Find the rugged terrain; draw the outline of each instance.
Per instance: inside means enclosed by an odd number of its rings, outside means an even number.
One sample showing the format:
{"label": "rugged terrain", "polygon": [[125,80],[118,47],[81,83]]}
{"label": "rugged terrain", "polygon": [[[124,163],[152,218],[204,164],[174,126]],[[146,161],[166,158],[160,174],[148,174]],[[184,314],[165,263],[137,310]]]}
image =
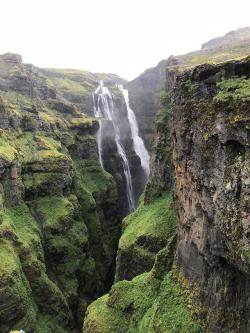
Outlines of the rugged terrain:
{"label": "rugged terrain", "polygon": [[[249,170],[250,60],[241,58],[250,53],[249,28],[244,28],[204,44],[201,50],[182,56],[172,57],[128,83],[113,74],[95,74],[83,71],[59,69],[40,69],[32,65],[23,64],[20,56],[11,53],[0,56],[0,279],[0,332],[7,333],[11,330],[24,329],[26,333],[81,333],[84,320],[84,333],[153,333],[186,333],[246,333],[250,331],[249,314],[249,272],[250,267],[249,216],[250,175]],[[100,165],[96,140],[98,122],[93,117],[93,94],[100,80],[104,80],[112,93],[116,105],[125,112],[125,105],[115,84],[120,83],[128,86],[132,106],[137,116],[141,133],[151,151],[151,173],[145,190],[139,201],[138,208],[121,222],[126,210],[121,162],[111,134],[106,140],[104,147],[106,152],[105,171]],[[130,132],[125,125],[123,143],[128,149],[128,157],[133,168],[133,183],[138,190],[138,161],[131,146]]]}
{"label": "rugged terrain", "polygon": [[[90,333],[121,332],[224,332],[244,333],[250,330],[248,307],[249,289],[249,201],[250,157],[249,153],[250,87],[250,58],[242,61],[234,61],[218,65],[202,65],[178,75],[170,98],[166,95],[165,104],[157,118],[157,135],[151,175],[141,207],[132,215],[125,219],[123,234],[120,240],[117,261],[116,282],[107,295],[100,298],[89,306],[84,326],[84,332]],[[170,127],[176,183],[174,194],[177,217],[177,239],[174,235],[174,226],[169,199],[171,184],[173,185],[171,159],[166,142],[170,136]],[[147,229],[148,210],[151,214],[150,229]],[[157,248],[158,241],[165,238],[165,243]],[[158,210],[160,201],[162,210]],[[154,265],[151,261],[155,257]]]}
{"label": "rugged terrain", "polygon": [[[120,218],[117,188],[112,176],[101,168],[98,158],[95,134],[99,125],[95,119],[82,113],[75,96],[83,91],[81,105],[85,105],[89,99],[88,88],[91,92],[97,85],[98,77],[83,78],[78,74],[82,81],[74,84],[67,78],[58,76],[57,72],[41,70],[31,65],[22,64],[20,55],[7,54],[0,57],[0,128],[1,198],[0,247],[1,266],[0,275],[0,332],[8,332],[10,328],[23,328],[27,332],[74,332],[80,330],[84,313],[88,303],[108,290],[113,280],[115,256],[119,234],[119,224]],[[69,100],[74,100],[74,105]]]}

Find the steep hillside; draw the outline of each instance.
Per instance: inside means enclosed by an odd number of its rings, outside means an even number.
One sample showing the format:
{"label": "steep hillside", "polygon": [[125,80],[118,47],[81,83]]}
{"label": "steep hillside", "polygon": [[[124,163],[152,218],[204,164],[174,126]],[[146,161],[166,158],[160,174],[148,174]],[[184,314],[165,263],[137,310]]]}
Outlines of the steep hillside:
{"label": "steep hillside", "polygon": [[[250,134],[249,130],[250,110],[250,58],[242,61],[234,61],[219,65],[203,65],[179,75],[172,93],[171,104],[167,97],[157,121],[157,139],[155,155],[152,165],[152,172],[144,199],[145,210],[140,207],[135,214],[125,220],[124,230],[120,242],[118,253],[123,251],[129,239],[131,243],[127,248],[129,253],[125,256],[118,256],[118,277],[129,279],[136,275],[132,281],[118,281],[107,295],[100,298],[89,306],[84,325],[84,333],[127,332],[200,332],[245,333],[249,332],[249,243],[249,165],[250,159],[249,150]],[[178,237],[168,237],[172,222],[168,217],[172,210],[163,194],[169,192],[169,185],[172,181],[171,170],[171,158],[165,144],[170,135],[170,127],[176,182],[175,195]],[[151,265],[140,265],[150,249],[150,243],[145,236],[140,238],[144,231],[142,225],[147,229],[148,217],[152,226],[147,232],[152,234],[162,226],[161,237],[168,238],[166,247],[158,251],[153,268],[148,272]],[[141,258],[130,266],[133,276],[128,275],[127,257],[135,258],[133,251],[140,253]],[[157,203],[160,199],[163,204],[160,216],[164,216],[164,225],[157,214],[150,215],[144,211],[157,212]],[[156,191],[152,193],[155,183]]]}
{"label": "steep hillside", "polygon": [[234,59],[240,59],[250,55],[250,28],[246,27],[230,32],[222,37],[216,38],[202,45],[202,49],[183,55],[175,56],[171,56],[166,60],[161,61],[156,67],[148,69],[137,78],[127,84],[130,95],[131,105],[135,112],[138,119],[141,134],[146,143],[147,147],[151,150],[154,132],[154,120],[160,106],[160,99],[165,89],[169,89],[168,82],[168,78],[166,81],[166,69],[168,72],[181,71],[205,63],[215,64]]}
{"label": "steep hillside", "polygon": [[111,175],[101,168],[98,157],[95,134],[99,126],[95,119],[82,113],[78,106],[60,97],[60,92],[48,80],[42,71],[33,66],[22,64],[20,55],[7,54],[0,57],[0,162],[1,166],[0,187],[1,206],[0,213],[0,331],[4,333],[14,328],[36,333],[79,332],[81,327],[83,315],[89,302],[108,290],[113,281],[115,256],[119,232],[119,223],[120,217],[116,185]]}

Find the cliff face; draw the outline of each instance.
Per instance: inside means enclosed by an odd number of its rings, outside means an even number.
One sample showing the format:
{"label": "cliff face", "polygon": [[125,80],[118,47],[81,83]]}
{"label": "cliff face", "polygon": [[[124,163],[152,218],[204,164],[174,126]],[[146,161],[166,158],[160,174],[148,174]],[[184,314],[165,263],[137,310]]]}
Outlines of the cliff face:
{"label": "cliff face", "polygon": [[119,232],[119,211],[117,191],[113,177],[100,167],[97,151],[95,134],[98,128],[96,120],[82,113],[78,106],[69,102],[52,86],[43,72],[34,66],[22,64],[20,55],[8,54],[0,57],[0,196],[1,200],[0,219],[0,331],[4,333],[13,328],[19,329],[23,328],[27,332],[77,332],[81,328],[83,315],[89,302],[108,290],[113,281],[115,256]]}
{"label": "cliff face", "polygon": [[161,102],[160,102],[162,95],[166,90],[170,90],[172,82],[172,79],[166,79],[166,70],[173,72],[180,71],[194,67],[200,64],[207,63],[213,64],[220,63],[230,60],[244,58],[250,54],[250,28],[246,27],[231,32],[221,37],[213,39],[203,44],[201,49],[187,54],[175,56],[171,56],[166,60],[161,61],[158,65],[145,71],[139,77],[128,83],[128,88],[130,95],[131,105],[137,116],[141,135],[144,139],[149,150],[153,152],[152,145],[155,139],[154,130],[154,123],[155,117],[159,110]]}
{"label": "cliff face", "polygon": [[127,87],[129,92],[131,107],[135,111],[139,126],[140,133],[145,142],[148,149],[150,149],[152,144],[154,131],[153,125],[155,116],[160,106],[160,93],[164,90],[165,86],[165,74],[168,61],[164,60],[155,67],[147,70],[144,73],[134,80],[128,83]]}
{"label": "cliff face", "polygon": [[[168,192],[173,182],[171,150],[166,144],[166,139],[172,142],[176,182],[175,196],[177,219],[177,238],[168,238],[166,247],[151,252],[152,257],[156,258],[152,269],[152,262],[147,261],[150,241],[139,242],[142,232],[142,225],[147,225],[143,210],[139,210],[125,219],[123,234],[119,244],[117,268],[117,279],[134,279],[130,281],[120,281],[113,286],[109,294],[92,303],[88,310],[84,325],[84,332],[172,332],[249,332],[248,300],[249,296],[249,156],[250,79],[250,60],[240,62],[231,62],[216,66],[204,65],[182,74],[178,77],[170,100],[168,96],[157,120],[157,134],[151,167],[152,171],[142,207],[153,207],[159,200],[163,200],[162,212],[163,225],[159,217],[152,215],[149,224],[151,228],[142,239],[150,239],[154,233],[153,228],[161,231],[161,239],[169,234],[170,222],[169,216],[171,209],[164,201],[164,193]],[[155,238],[152,244],[157,244]],[[139,259],[134,253],[139,253]],[[156,191],[152,192],[156,184]]]}
{"label": "cliff face", "polygon": [[176,184],[178,227],[178,242],[177,249],[179,266],[185,277],[198,289],[200,294],[199,298],[207,317],[209,332],[249,332],[250,328],[248,298],[249,300],[249,232],[250,158],[249,144],[250,140],[249,124],[250,116],[250,60],[239,62],[230,62],[223,65],[213,66],[204,65],[197,68],[192,72],[184,74],[177,79],[173,99],[173,133],[174,161],[176,173]]}

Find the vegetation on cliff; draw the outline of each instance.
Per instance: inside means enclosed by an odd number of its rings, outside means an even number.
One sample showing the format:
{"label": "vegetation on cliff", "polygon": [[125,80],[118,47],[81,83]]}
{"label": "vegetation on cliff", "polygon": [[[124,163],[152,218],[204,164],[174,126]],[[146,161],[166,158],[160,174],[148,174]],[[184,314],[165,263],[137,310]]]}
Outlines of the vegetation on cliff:
{"label": "vegetation on cliff", "polygon": [[170,333],[177,332],[186,332],[199,333],[203,332],[201,324],[197,321],[192,313],[192,309],[189,290],[183,285],[181,275],[176,267],[172,265],[174,258],[176,240],[174,236],[168,246],[164,248],[157,254],[155,263],[151,271],[137,276],[131,281],[121,281],[115,284],[111,289],[108,295],[103,296],[89,306],[84,325],[84,332],[109,333],[118,333],[127,332],[134,333],[145,332],[149,333],[158,332]]}
{"label": "vegetation on cliff", "polygon": [[0,277],[0,331],[5,333],[12,329],[23,329],[26,333],[77,332],[81,329],[83,315],[88,304],[94,299],[108,290],[112,283],[114,272],[114,263],[119,233],[119,219],[117,190],[112,176],[104,171],[99,164],[95,136],[98,125],[94,119],[82,113],[78,106],[58,97],[63,88],[49,85],[44,72],[32,66],[22,64],[17,55],[5,55],[0,58],[0,74],[1,78],[0,91],[0,159],[1,169],[0,256],[1,260]]}
{"label": "vegetation on cliff", "polygon": [[[168,94],[163,99],[163,107],[156,121],[157,129],[156,139],[152,154],[152,167],[151,176],[145,192],[145,203],[148,208],[164,200],[164,192],[172,181],[171,171],[166,176],[166,170],[171,170],[172,161],[171,154],[166,154],[166,142],[170,137],[170,128],[172,124],[171,133],[176,180],[178,238],[176,244],[174,239],[156,255],[155,264],[150,272],[138,275],[148,268],[143,267],[136,277],[131,281],[119,281],[113,286],[108,294],[100,298],[89,306],[84,324],[84,332],[218,332],[248,332],[249,326],[243,308],[247,309],[249,291],[247,274],[249,274],[249,224],[248,213],[249,181],[249,95],[249,59],[214,66],[210,65],[199,66],[180,75],[173,91],[170,106]],[[143,257],[134,265],[134,252],[141,234],[147,230],[147,215],[140,206],[137,211],[125,219],[123,234],[120,241],[117,261],[117,269],[121,278],[130,279],[125,263],[130,261],[130,271],[136,271],[143,261]],[[169,224],[163,224],[163,229],[158,228],[161,218],[154,220],[154,227],[150,226],[151,231],[155,228],[164,236],[168,231]],[[162,206],[163,220],[167,221],[170,207]],[[119,253],[124,247],[129,254],[122,257]],[[238,291],[247,293],[239,299],[237,295]]]}
{"label": "vegetation on cliff", "polygon": [[131,105],[137,117],[141,135],[145,141],[150,151],[155,140],[154,122],[156,115],[160,109],[161,97],[166,91],[170,91],[177,74],[201,64],[216,64],[223,63],[230,60],[242,59],[250,55],[250,28],[246,27],[228,33],[221,37],[213,39],[202,45],[201,49],[182,55],[171,56],[166,60],[160,61],[158,65],[143,72],[139,77],[128,83],[128,88],[130,95],[130,99]]}

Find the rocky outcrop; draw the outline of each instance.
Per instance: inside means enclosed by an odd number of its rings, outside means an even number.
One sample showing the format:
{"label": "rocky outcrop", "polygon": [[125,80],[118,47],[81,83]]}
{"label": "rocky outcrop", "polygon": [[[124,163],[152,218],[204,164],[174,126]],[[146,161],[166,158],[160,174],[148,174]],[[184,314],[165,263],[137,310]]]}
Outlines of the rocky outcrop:
{"label": "rocky outcrop", "polygon": [[249,149],[250,135],[249,131],[250,109],[250,59],[240,62],[230,62],[222,65],[214,66],[204,65],[182,75],[177,79],[173,99],[173,131],[174,161],[176,173],[176,186],[178,221],[178,241],[177,246],[179,266],[184,275],[193,286],[199,290],[199,299],[205,311],[209,332],[248,332],[250,328],[248,317],[249,279],[249,203],[249,170],[250,154]]}

